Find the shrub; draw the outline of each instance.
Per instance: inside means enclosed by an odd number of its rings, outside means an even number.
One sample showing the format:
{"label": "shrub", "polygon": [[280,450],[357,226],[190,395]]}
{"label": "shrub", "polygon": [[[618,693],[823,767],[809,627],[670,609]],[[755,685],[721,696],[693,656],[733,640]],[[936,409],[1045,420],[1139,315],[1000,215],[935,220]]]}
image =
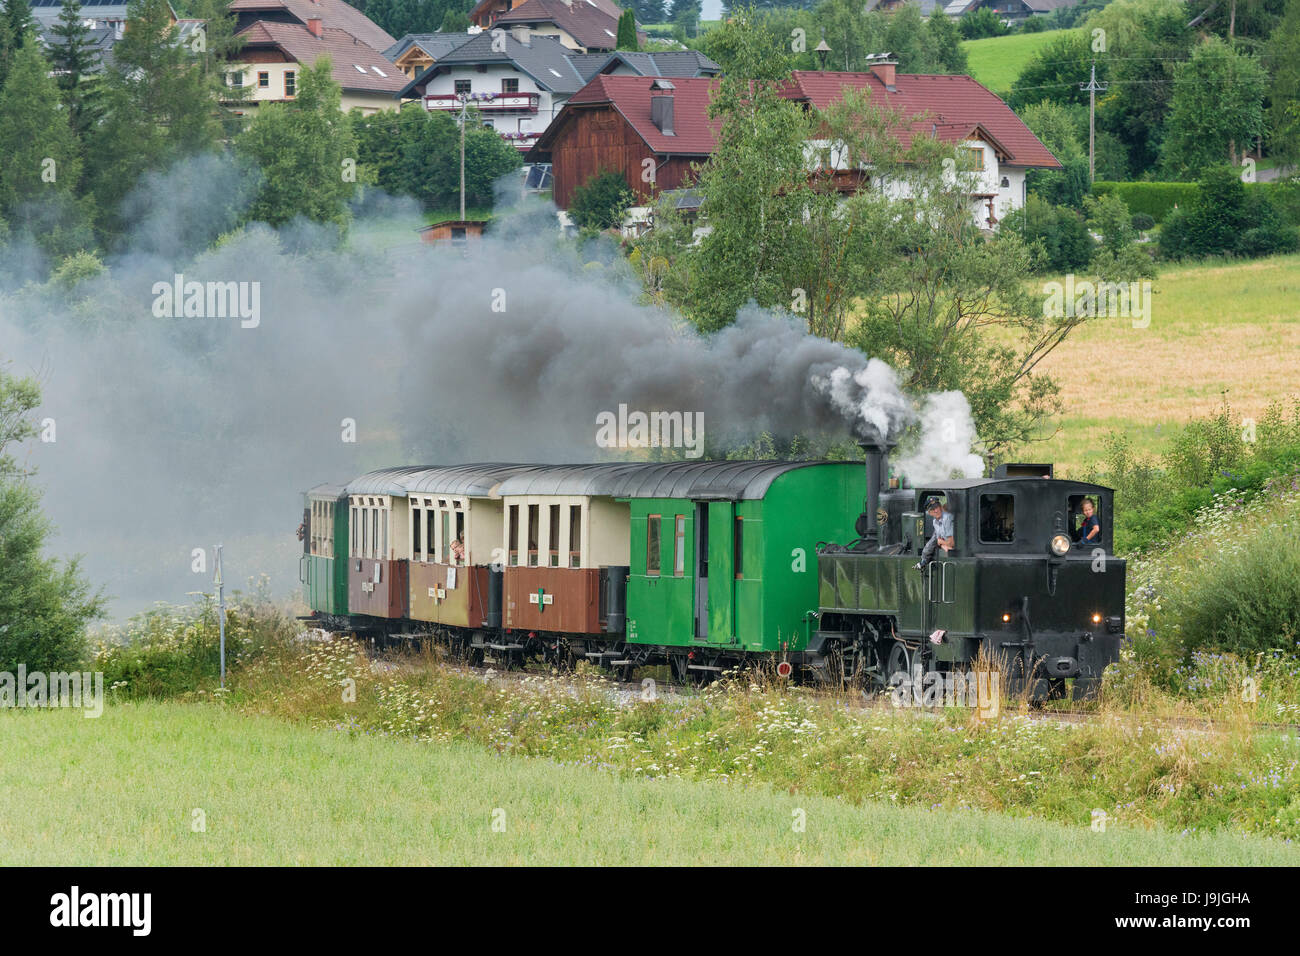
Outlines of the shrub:
{"label": "shrub", "polygon": [[1020,235],[1029,243],[1038,243],[1042,253],[1041,269],[1049,273],[1061,273],[1078,271],[1086,267],[1092,258],[1094,245],[1082,215],[1068,207],[1054,206],[1039,196],[1031,193],[1023,207],[1010,213],[1003,222],[1003,229]]}
{"label": "shrub", "polygon": [[568,212],[576,225],[583,229],[599,230],[618,227],[622,222],[626,211],[635,200],[635,196],[621,173],[610,169],[595,174],[575,190]]}
{"label": "shrub", "polygon": [[1297,517],[1293,508],[1290,514],[1238,542],[1224,542],[1224,547],[1207,552],[1199,563],[1196,586],[1174,590],[1165,604],[1169,619],[1177,624],[1184,649],[1225,651],[1240,655],[1266,652],[1284,645],[1294,648],[1294,634],[1300,633],[1300,550],[1295,547]]}
{"label": "shrub", "polygon": [[[187,607],[162,606],[136,616],[122,627],[107,629],[97,642],[94,657],[95,668],[104,672],[105,683],[127,697],[167,698],[187,694],[217,685],[220,678],[220,631],[217,605],[212,595],[203,595],[197,604]],[[226,663],[228,673],[236,664],[247,663],[271,649],[285,646],[298,630],[292,621],[262,595],[248,599],[236,591],[226,609]]]}
{"label": "shrub", "polygon": [[1136,232],[1143,233],[1153,228],[1156,224],[1154,218],[1150,215],[1146,213],[1136,213],[1131,220],[1131,226]]}
{"label": "shrub", "polygon": [[1193,202],[1197,194],[1197,183],[1145,182],[1116,182],[1096,181],[1092,187],[1093,195],[1099,197],[1113,194],[1123,200],[1133,214],[1141,213],[1151,216],[1155,223],[1161,223],[1174,207],[1185,207]]}

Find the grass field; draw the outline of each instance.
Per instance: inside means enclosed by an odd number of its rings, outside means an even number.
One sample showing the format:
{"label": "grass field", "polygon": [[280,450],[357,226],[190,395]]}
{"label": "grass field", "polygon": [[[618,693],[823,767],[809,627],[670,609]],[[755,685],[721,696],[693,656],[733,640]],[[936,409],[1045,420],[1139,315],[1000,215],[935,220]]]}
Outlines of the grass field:
{"label": "grass field", "polygon": [[963,46],[967,52],[969,74],[992,91],[1003,96],[1010,91],[1012,83],[1019,75],[1024,66],[1035,53],[1054,38],[1068,31],[1058,30],[964,41]]}
{"label": "grass field", "polygon": [[1123,430],[1140,449],[1163,451],[1172,435],[1190,419],[1216,411],[1225,396],[1245,416],[1257,418],[1271,401],[1300,397],[1300,377],[1296,371],[1300,347],[1300,312],[1295,305],[1300,292],[1300,256],[1292,255],[1231,264],[1217,263],[1167,267],[1153,283],[1150,326],[1135,329],[1130,318],[1103,318],[1079,329],[1040,366],[1059,380],[1066,409],[1060,435],[1041,446],[1043,460],[1053,460],[1076,472],[1096,457],[1108,430]]}
{"label": "grass field", "polygon": [[[7,865],[414,864],[496,863],[605,864],[962,864],[1297,865],[1300,851],[1276,841],[1231,835],[1189,836],[1111,828],[1105,832],[974,812],[932,811],[873,803],[854,808],[839,801],[740,785],[669,780],[626,780],[599,770],[504,756],[469,746],[360,738],[232,712],[216,705],[132,704],[109,707],[98,721],[72,710],[0,713],[0,748],[11,757],[0,764],[0,862]],[[793,828],[798,809],[806,816],[804,833]]]}

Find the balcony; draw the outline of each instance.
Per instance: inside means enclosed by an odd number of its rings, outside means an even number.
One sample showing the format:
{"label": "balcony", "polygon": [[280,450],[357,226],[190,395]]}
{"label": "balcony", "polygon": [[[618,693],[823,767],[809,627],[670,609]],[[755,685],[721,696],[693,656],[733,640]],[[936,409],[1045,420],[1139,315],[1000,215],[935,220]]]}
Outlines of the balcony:
{"label": "balcony", "polygon": [[[505,93],[482,92],[470,94],[469,105],[485,113],[520,113],[537,114],[539,106],[540,94],[527,92]],[[425,108],[431,110],[459,112],[461,108],[460,95],[454,94],[427,94],[424,98]]]}

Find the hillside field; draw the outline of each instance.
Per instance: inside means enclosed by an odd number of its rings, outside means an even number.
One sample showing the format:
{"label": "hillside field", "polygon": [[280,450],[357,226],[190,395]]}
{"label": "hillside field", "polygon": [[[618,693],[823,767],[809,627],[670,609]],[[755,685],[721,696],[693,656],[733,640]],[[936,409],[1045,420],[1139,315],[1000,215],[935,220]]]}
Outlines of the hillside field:
{"label": "hillside field", "polygon": [[[1224,834],[1190,836],[1116,828],[1103,832],[981,812],[935,811],[870,802],[858,808],[836,800],[741,784],[629,779],[599,770],[533,758],[506,757],[469,745],[362,738],[234,712],[215,704],[140,703],[109,706],[100,719],[85,719],[77,710],[0,713],[0,749],[24,758],[0,763],[0,861],[7,865],[422,864],[995,864],[1026,863],[1072,865],[1297,864],[1299,851],[1278,841]],[[806,829],[795,832],[795,811],[803,811]]]}
{"label": "hillside field", "polygon": [[1098,458],[1107,431],[1123,431],[1145,452],[1163,452],[1172,436],[1190,419],[1215,412],[1225,397],[1244,416],[1257,418],[1273,400],[1288,403],[1300,395],[1295,356],[1300,355],[1300,256],[1290,255],[1243,262],[1169,266],[1153,281],[1150,325],[1135,329],[1133,318],[1099,318],[1076,330],[1040,367],[1060,381],[1065,408],[1060,434],[1040,446],[1043,460],[1055,461],[1074,474]]}
{"label": "hillside field", "polygon": [[1054,38],[1068,31],[1057,30],[963,41],[963,46],[968,54],[968,73],[993,92],[1004,98],[1027,62],[1040,49]]}

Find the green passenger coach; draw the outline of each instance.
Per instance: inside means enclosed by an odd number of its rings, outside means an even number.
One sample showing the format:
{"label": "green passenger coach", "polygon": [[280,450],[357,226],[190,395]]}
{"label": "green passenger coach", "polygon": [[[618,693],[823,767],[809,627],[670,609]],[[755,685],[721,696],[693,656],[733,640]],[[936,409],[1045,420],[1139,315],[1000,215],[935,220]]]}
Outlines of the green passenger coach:
{"label": "green passenger coach", "polygon": [[819,462],[793,463],[719,462],[699,471],[676,497],[630,497],[630,566],[627,590],[627,643],[696,649],[694,668],[708,668],[721,656],[732,657],[738,652],[801,650],[815,624],[814,613],[818,606],[816,545],[843,535],[862,511],[862,468],[858,462]]}
{"label": "green passenger coach", "polygon": [[348,615],[346,560],[349,550],[347,496],[340,485],[321,485],[310,490],[304,496],[303,553],[300,559],[299,577],[304,587],[304,601],[317,617],[343,618]]}

